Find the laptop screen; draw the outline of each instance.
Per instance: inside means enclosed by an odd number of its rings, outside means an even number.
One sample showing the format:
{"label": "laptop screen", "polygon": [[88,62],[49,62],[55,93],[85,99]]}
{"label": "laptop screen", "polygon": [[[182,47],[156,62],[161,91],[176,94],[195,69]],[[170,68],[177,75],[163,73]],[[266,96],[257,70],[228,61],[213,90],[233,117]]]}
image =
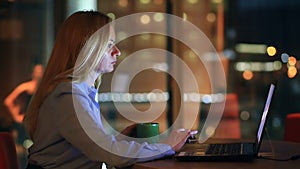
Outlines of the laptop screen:
{"label": "laptop screen", "polygon": [[259,122],[259,127],[257,133],[257,142],[260,143],[261,141],[262,136],[263,134],[266,121],[267,116],[271,102],[275,87],[275,85],[273,84],[271,84],[269,90],[267,98],[264,109],[263,108],[263,113],[261,117],[260,124]]}

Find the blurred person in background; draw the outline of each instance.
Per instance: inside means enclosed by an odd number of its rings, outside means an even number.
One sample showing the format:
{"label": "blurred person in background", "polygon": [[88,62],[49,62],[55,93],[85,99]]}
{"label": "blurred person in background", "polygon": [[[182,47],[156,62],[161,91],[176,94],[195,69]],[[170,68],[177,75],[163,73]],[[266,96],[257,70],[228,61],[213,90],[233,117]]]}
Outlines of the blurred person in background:
{"label": "blurred person in background", "polygon": [[15,139],[17,152],[19,158],[19,162],[21,166],[26,165],[26,159],[27,154],[26,151],[26,147],[23,146],[25,141],[29,139],[29,137],[24,127],[23,120],[27,110],[27,108],[32,97],[35,93],[39,84],[40,81],[43,75],[44,68],[42,64],[38,64],[34,65],[31,77],[31,80],[27,81],[24,82],[20,84],[5,98],[4,103],[10,113],[13,120],[12,128],[11,131]]}

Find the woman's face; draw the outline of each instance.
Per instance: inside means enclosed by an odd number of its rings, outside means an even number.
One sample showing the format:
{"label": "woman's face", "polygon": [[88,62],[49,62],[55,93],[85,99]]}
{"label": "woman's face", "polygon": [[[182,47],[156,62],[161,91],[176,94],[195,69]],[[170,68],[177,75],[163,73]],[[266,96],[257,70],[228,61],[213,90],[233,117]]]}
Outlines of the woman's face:
{"label": "woman's face", "polygon": [[111,33],[109,40],[107,49],[103,56],[101,61],[100,62],[99,66],[97,68],[97,72],[102,73],[108,73],[113,71],[114,69],[114,65],[116,64],[117,58],[121,53],[117,46],[115,44],[115,33],[112,27],[110,29],[110,35]]}

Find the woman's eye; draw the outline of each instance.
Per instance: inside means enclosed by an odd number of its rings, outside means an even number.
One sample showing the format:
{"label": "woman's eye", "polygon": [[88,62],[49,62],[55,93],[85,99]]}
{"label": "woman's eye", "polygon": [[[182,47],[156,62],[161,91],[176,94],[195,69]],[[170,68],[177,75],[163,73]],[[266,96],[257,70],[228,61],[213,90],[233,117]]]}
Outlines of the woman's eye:
{"label": "woman's eye", "polygon": [[112,48],[114,44],[113,43],[109,43],[108,46],[109,50],[110,49]]}

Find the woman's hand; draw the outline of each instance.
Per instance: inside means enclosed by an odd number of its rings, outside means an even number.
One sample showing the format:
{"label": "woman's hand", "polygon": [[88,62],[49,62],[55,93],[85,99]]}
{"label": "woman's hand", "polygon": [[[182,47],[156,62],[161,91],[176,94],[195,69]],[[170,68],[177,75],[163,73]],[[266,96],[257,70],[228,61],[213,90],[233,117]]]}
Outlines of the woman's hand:
{"label": "woman's hand", "polygon": [[176,129],[178,130],[173,130],[168,136],[166,139],[167,140],[162,141],[162,143],[168,144],[172,147],[175,152],[178,152],[182,147],[185,143],[188,138],[190,137],[191,133],[191,131],[186,129]]}
{"label": "woman's hand", "polygon": [[[180,150],[187,140],[191,135],[191,130],[185,129],[178,129],[176,130],[172,130],[168,137],[161,141],[161,143],[164,143],[170,145],[173,149],[173,150],[177,152]],[[120,134],[116,136],[116,139],[120,141],[120,140],[127,140],[128,138],[126,139],[126,136],[133,138],[136,138],[136,130],[137,124],[132,124],[124,129]]]}

